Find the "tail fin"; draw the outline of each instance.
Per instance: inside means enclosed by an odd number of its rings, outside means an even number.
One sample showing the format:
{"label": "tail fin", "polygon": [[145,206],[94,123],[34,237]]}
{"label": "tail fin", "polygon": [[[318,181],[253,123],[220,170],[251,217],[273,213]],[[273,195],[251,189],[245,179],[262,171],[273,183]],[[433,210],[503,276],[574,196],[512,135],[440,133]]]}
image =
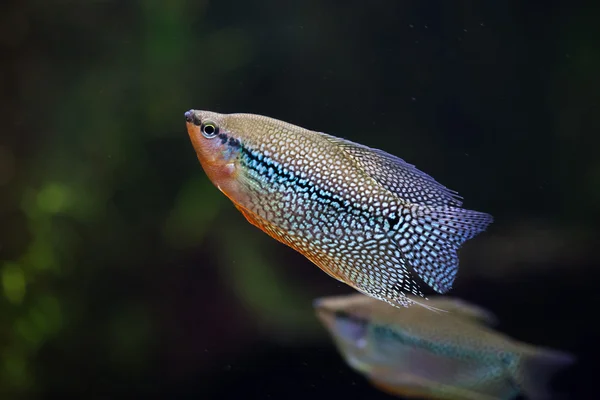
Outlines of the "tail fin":
{"label": "tail fin", "polygon": [[463,243],[486,229],[493,219],[489,214],[465,209],[450,207],[433,207],[413,206],[411,210],[412,218],[407,226],[400,229],[398,237],[401,250],[416,274],[428,285],[439,293],[446,293],[451,288],[458,269],[458,258],[457,251]]}
{"label": "tail fin", "polygon": [[522,389],[523,393],[532,400],[543,400],[561,397],[560,395],[553,395],[550,389],[550,380],[557,372],[570,366],[576,362],[575,356],[571,354],[555,350],[539,348],[533,348],[523,354],[521,358],[517,374],[517,380]]}

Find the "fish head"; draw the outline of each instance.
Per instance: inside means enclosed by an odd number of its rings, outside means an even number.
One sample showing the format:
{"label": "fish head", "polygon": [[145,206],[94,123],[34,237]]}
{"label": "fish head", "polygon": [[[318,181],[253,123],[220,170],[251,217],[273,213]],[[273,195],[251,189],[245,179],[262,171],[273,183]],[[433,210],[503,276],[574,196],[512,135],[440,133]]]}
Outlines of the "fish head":
{"label": "fish head", "polygon": [[317,315],[331,336],[338,350],[350,367],[361,373],[369,375],[374,367],[374,358],[373,349],[370,342],[371,322],[368,308],[361,304],[367,296],[336,296],[321,298],[314,301],[314,306]]}
{"label": "fish head", "polygon": [[252,216],[248,211],[248,206],[253,203],[248,188],[256,189],[253,179],[248,179],[251,169],[265,169],[267,164],[281,166],[285,164],[276,148],[283,150],[282,143],[290,143],[297,134],[310,132],[302,128],[271,118],[259,115],[238,113],[224,114],[209,111],[192,109],[185,113],[186,124],[188,133],[198,158],[207,175],[214,185],[231,200],[244,214],[249,221],[259,226]]}
{"label": "fish head", "polygon": [[329,332],[336,340],[348,345],[360,348],[365,346],[368,333],[369,323],[369,319],[368,310],[355,302],[349,301],[349,296],[335,296],[315,300],[314,305],[318,317]]}
{"label": "fish head", "polygon": [[228,115],[208,111],[190,110],[185,113],[186,125],[189,136],[201,165],[209,178],[221,191],[228,195],[236,195],[236,178],[239,171],[238,160],[242,145],[237,131],[232,129],[228,120]]}

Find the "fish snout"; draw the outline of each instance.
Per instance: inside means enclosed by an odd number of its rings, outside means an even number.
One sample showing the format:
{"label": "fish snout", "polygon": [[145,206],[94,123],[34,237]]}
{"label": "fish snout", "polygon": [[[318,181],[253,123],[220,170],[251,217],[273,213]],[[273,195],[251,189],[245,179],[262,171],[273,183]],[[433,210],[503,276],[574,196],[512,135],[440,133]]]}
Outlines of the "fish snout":
{"label": "fish snout", "polygon": [[316,298],[318,299],[314,299],[312,303],[313,307],[313,308],[318,309],[323,307],[324,299],[322,298]]}
{"label": "fish snout", "polygon": [[199,126],[201,125],[201,121],[199,117],[198,117],[196,113],[193,109],[186,112],[185,113],[185,118],[187,123],[192,123],[197,126]]}

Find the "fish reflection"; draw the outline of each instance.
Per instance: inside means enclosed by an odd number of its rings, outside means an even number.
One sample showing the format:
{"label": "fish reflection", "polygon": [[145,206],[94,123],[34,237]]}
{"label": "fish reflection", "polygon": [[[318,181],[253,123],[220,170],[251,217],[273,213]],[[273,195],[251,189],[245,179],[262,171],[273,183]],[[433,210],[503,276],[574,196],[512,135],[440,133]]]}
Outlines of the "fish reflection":
{"label": "fish reflection", "polygon": [[574,356],[557,351],[538,347],[517,341],[492,329],[496,318],[486,310],[458,299],[446,297],[431,297],[430,304],[448,312],[436,313],[420,307],[396,308],[361,294],[323,298],[315,301],[315,308],[318,316],[332,336],[341,354],[352,368],[364,375],[379,389],[396,396],[435,399],[514,399],[520,394],[533,400],[550,398],[549,381],[554,373],[574,362]]}

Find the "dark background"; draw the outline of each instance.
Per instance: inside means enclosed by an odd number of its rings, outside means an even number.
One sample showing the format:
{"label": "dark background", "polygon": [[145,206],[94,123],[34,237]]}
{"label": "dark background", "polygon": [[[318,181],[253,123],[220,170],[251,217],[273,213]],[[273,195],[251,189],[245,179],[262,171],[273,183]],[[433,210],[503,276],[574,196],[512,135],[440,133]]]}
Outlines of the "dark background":
{"label": "dark background", "polygon": [[198,163],[186,133],[183,114],[189,108],[262,114],[383,149],[406,159],[465,197],[465,207],[494,214],[495,224],[461,250],[461,268],[452,294],[477,303],[499,315],[501,330],[520,340],[576,353],[580,363],[556,378],[556,386],[574,398],[595,398],[598,355],[600,175],[600,49],[599,3],[580,4],[566,1],[299,1],[11,0],[0,5],[0,364],[1,398],[39,398],[72,392],[90,399],[149,394],[221,399],[260,398],[386,398],[345,365],[312,310],[314,297],[352,292],[296,253],[254,229],[210,183]]}

